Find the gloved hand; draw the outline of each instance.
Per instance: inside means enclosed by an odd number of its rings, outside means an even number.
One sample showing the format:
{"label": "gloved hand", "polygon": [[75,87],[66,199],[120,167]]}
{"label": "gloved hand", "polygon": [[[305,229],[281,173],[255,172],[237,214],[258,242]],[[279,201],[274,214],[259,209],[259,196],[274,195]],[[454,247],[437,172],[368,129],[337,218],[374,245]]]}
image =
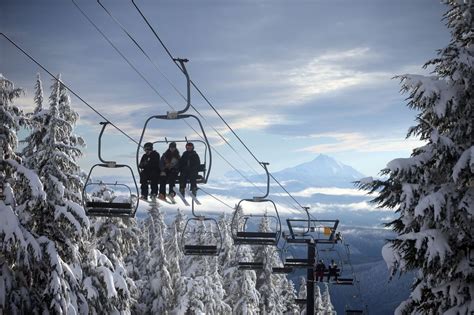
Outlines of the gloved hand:
{"label": "gloved hand", "polygon": [[166,176],[166,174],[163,170],[160,174],[160,176],[164,176],[162,177]]}

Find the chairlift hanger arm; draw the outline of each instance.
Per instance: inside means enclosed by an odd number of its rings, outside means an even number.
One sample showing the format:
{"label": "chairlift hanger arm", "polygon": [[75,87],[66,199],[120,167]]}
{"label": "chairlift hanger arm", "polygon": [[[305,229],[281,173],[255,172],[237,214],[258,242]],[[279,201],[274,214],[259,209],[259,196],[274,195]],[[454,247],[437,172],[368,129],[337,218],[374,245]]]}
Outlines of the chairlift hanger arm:
{"label": "chairlift hanger arm", "polygon": [[267,162],[259,162],[264,169],[266,173],[267,179],[267,187],[265,195],[261,196],[257,196],[253,197],[253,200],[257,202],[261,200],[263,200],[269,195],[270,181],[270,176],[269,172],[266,166],[270,164]]}
{"label": "chairlift hanger arm", "polygon": [[178,58],[173,58],[173,61],[178,62],[179,66],[186,78],[187,88],[187,94],[186,105],[184,109],[177,111],[178,116],[179,115],[184,113],[190,108],[191,104],[191,91],[190,93],[191,81],[189,75],[189,74],[186,68],[185,63],[188,62],[188,59]]}
{"label": "chairlift hanger arm", "polygon": [[102,137],[106,127],[110,122],[108,121],[104,121],[106,122],[100,122],[100,125],[102,125],[102,128],[99,135],[98,140],[98,157],[101,162],[108,165],[111,165],[111,167],[115,167],[116,163],[115,161],[107,161],[103,159],[101,153],[102,141]]}

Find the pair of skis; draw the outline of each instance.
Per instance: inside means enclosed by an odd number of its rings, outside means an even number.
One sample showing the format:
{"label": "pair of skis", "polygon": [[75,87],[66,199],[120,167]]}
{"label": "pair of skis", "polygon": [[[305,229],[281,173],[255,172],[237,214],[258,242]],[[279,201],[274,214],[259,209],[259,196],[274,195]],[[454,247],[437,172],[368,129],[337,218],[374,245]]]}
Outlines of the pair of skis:
{"label": "pair of skis", "polygon": [[[200,201],[197,199],[195,195],[186,188],[186,191],[185,191],[187,195],[191,196],[192,200],[198,205],[201,205]],[[177,191],[176,194],[182,201],[186,206],[190,206],[190,204],[189,203],[181,193],[182,192]]]}
{"label": "pair of skis", "polygon": [[[172,195],[167,195],[165,199],[163,199],[156,197],[152,197],[151,200],[146,199],[148,200],[140,199],[140,200],[144,201],[150,204],[156,203],[157,201],[161,201],[165,202],[169,204],[176,204],[176,202],[175,197],[171,196]],[[196,198],[196,197],[190,190],[186,188],[185,192],[187,196],[188,194],[197,205],[201,205],[200,201]],[[179,191],[175,191],[177,197],[178,196],[185,205],[186,206],[190,206],[190,204],[185,198]]]}

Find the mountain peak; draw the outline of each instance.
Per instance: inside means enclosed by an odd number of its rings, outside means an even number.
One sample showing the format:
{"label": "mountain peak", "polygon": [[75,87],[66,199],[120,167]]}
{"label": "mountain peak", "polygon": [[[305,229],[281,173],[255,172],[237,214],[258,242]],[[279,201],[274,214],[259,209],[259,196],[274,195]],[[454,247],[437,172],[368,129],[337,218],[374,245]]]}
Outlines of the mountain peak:
{"label": "mountain peak", "polygon": [[339,186],[338,184],[353,185],[350,183],[365,176],[353,168],[338,161],[332,157],[324,154],[320,154],[312,160],[284,170],[277,173],[282,178],[300,180],[308,183],[319,184],[317,185],[331,184]]}

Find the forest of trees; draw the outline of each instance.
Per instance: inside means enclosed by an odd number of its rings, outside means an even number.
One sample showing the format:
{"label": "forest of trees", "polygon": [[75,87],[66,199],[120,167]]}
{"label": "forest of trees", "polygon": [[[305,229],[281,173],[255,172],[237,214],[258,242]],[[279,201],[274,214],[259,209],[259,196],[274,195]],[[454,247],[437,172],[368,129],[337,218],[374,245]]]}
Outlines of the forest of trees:
{"label": "forest of trees", "polygon": [[[71,106],[70,97],[59,76],[53,80],[49,100],[44,99],[42,81],[37,77],[34,96],[35,106],[33,112],[25,113],[13,102],[24,92],[0,74],[0,218],[0,244],[2,252],[0,259],[0,311],[6,314],[300,314],[305,311],[303,306],[295,304],[297,293],[293,283],[284,275],[272,273],[272,267],[281,265],[280,257],[273,246],[234,246],[230,230],[230,219],[222,214],[218,223],[224,242],[220,256],[185,256],[182,251],[183,235],[186,215],[178,210],[172,222],[165,223],[165,215],[157,204],[150,204],[145,219],[140,221],[133,218],[88,218],[81,203],[85,174],[78,165],[85,142],[73,132],[79,116]],[[316,314],[335,314],[326,285],[323,294],[317,287],[315,299]],[[262,271],[238,271],[238,261],[259,260],[265,263]],[[94,191],[94,198],[109,201],[115,198],[114,193],[104,184]],[[197,231],[188,237],[205,237],[206,226],[197,226]],[[306,298],[306,282],[301,280],[298,297]],[[17,137],[18,131],[28,131],[26,137],[20,141]],[[269,224],[264,216],[261,223],[262,231]]]}
{"label": "forest of trees", "polygon": [[[172,222],[165,222],[165,215],[157,204],[151,204],[143,221],[127,218],[88,218],[82,205],[82,192],[85,175],[78,165],[85,142],[73,132],[79,117],[72,107],[69,95],[59,76],[53,79],[49,99],[44,100],[42,83],[38,74],[34,97],[35,107],[31,113],[25,113],[13,102],[24,93],[0,73],[0,313],[16,314],[300,314],[306,311],[294,303],[295,298],[306,298],[306,284],[303,278],[297,289],[284,275],[273,274],[270,267],[282,265],[274,246],[233,246],[228,218],[222,215],[218,221],[223,238],[223,249],[219,256],[185,256],[182,251],[183,229],[187,218],[183,212],[177,211]],[[416,125],[409,129],[408,136],[415,136],[424,141],[424,145],[415,149],[410,157],[392,160],[382,171],[380,179],[367,179],[359,182],[359,187],[378,193],[373,201],[381,207],[393,209],[398,217],[387,224],[397,235],[384,246],[382,253],[392,275],[413,271],[417,272],[408,298],[395,310],[395,314],[472,314],[474,310],[474,96],[474,6],[471,1],[445,0],[449,8],[444,18],[451,33],[451,40],[447,47],[439,50],[438,56],[424,64],[433,71],[430,76],[401,74],[401,91],[408,94],[408,106],[417,111]],[[322,292],[316,287],[315,306],[317,314],[334,314],[328,291],[325,285]],[[238,271],[237,261],[261,260],[265,267],[260,271]],[[95,198],[107,200],[115,196],[105,185],[95,192]],[[197,227],[197,236],[203,237],[208,234],[204,225]],[[268,222],[263,217],[260,227],[263,232]],[[26,137],[20,141],[17,135],[25,133]]]}

